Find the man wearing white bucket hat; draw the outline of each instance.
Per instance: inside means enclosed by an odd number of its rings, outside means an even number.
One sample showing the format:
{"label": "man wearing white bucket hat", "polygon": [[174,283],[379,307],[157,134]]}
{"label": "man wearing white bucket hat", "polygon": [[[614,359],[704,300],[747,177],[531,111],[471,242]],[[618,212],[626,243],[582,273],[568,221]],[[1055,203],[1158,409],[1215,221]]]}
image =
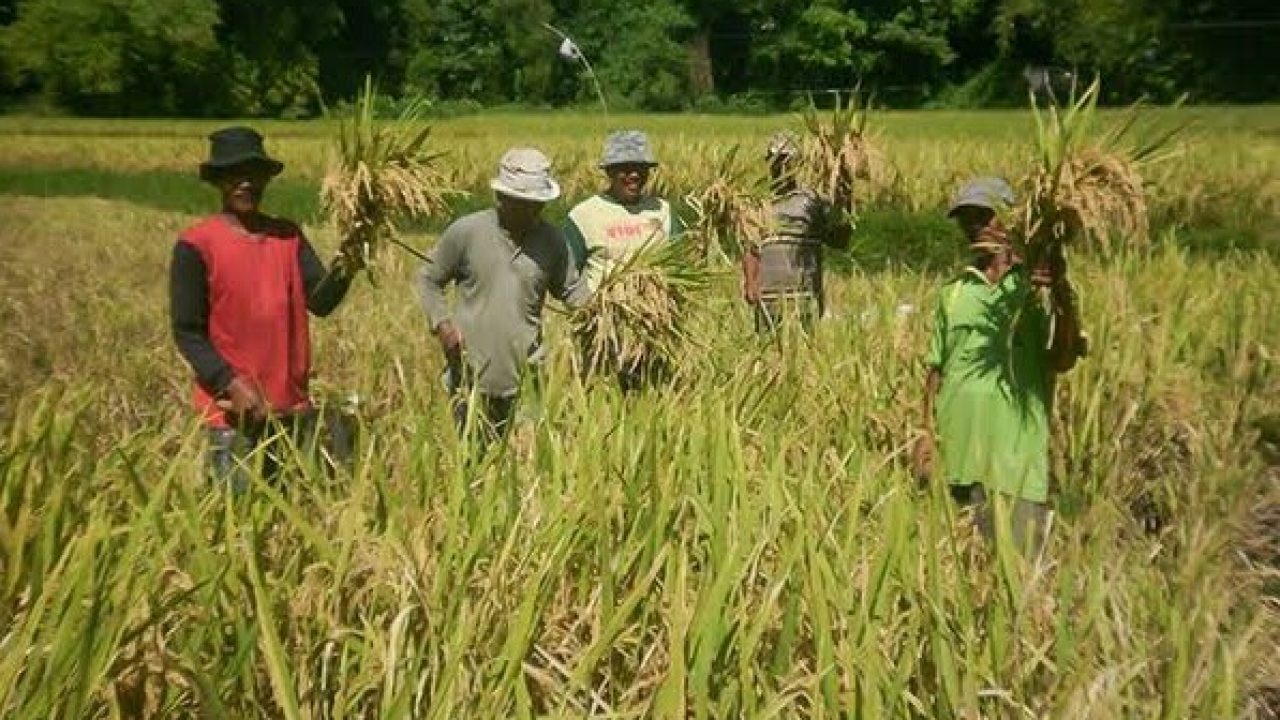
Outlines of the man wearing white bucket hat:
{"label": "man wearing white bucket hat", "polygon": [[[552,176],[550,160],[536,148],[518,147],[506,151],[490,184],[495,194],[495,207],[461,217],[446,228],[420,272],[420,289],[423,304],[449,364],[449,386],[455,397],[455,419],[461,428],[479,425],[486,440],[501,437],[509,423],[526,366],[542,359],[542,311],[548,294],[575,308],[586,303],[590,292],[581,279],[560,231],[540,218],[544,204],[559,197],[560,187]],[[457,286],[456,301],[451,309],[444,290],[451,282]]]}

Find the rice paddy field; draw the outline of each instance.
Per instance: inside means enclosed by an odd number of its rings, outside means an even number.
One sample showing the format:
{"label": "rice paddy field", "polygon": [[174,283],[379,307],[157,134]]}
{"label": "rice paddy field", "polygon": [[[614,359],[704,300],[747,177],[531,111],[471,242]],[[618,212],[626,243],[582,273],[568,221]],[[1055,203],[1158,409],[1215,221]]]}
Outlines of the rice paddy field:
{"label": "rice paddy field", "polygon": [[[1051,530],[1043,554],[1028,559],[976,539],[941,486],[918,486],[906,466],[922,424],[923,354],[937,288],[962,265],[961,238],[942,215],[956,182],[975,173],[1022,174],[1031,154],[1029,113],[876,113],[870,122],[894,180],[858,190],[863,206],[852,249],[831,261],[830,314],[811,333],[757,338],[729,265],[690,322],[696,334],[670,385],[632,393],[574,374],[564,315],[552,307],[545,383],[521,407],[509,447],[471,462],[455,434],[440,379],[443,361],[412,286],[417,260],[391,249],[379,259],[375,284],[359,281],[338,313],[312,323],[316,400],[356,406],[362,436],[353,467],[331,475],[305,462],[238,499],[202,481],[203,432],[188,405],[189,374],[169,337],[166,270],[174,238],[218,200],[195,176],[213,122],[0,118],[0,717],[21,718],[429,718],[566,717],[1273,718],[1280,712],[1280,202],[1280,109],[1260,107],[1154,111],[1157,123],[1193,123],[1178,139],[1180,154],[1148,176],[1152,239],[1070,256],[1093,352],[1057,384]],[[552,155],[570,201],[600,188],[595,161],[606,128],[645,128],[664,164],[654,183],[673,200],[712,181],[734,143],[746,164],[761,158],[764,138],[796,117],[598,116],[533,112],[444,119],[432,131],[444,176],[471,195],[454,200],[452,213],[483,206],[493,165],[509,144],[536,144]],[[316,208],[334,124],[255,122],[287,171],[267,192],[267,210],[300,219],[325,258],[339,245]],[[411,226],[406,242],[428,249],[446,216]]]}

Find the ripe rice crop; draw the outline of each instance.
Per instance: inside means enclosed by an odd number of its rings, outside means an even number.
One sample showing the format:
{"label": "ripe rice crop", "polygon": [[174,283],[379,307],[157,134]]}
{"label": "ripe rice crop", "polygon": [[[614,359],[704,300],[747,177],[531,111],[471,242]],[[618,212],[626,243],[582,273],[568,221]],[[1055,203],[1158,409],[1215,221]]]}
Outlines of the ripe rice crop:
{"label": "ripe rice crop", "polygon": [[446,209],[450,191],[437,167],[439,156],[427,148],[431,128],[423,122],[424,105],[409,104],[395,123],[379,123],[373,115],[377,96],[371,81],[367,81],[351,117],[340,122],[336,155],[321,185],[322,206],[330,216],[342,241],[339,251],[341,258],[351,268],[362,268],[371,263],[384,242],[398,243],[396,223],[404,218],[436,214]]}
{"label": "ripe rice crop", "polygon": [[645,245],[622,263],[610,269],[587,305],[574,313],[571,319],[574,334],[582,344],[586,372],[616,374],[656,379],[669,373],[681,364],[681,358],[702,341],[690,331],[691,315],[699,309],[709,285],[710,275],[695,258],[688,243],[678,242]]}
{"label": "ripe rice crop", "polygon": [[837,96],[834,108],[826,115],[810,105],[801,116],[804,133],[801,145],[801,163],[798,171],[802,185],[812,188],[824,198],[839,200],[842,192],[849,195],[842,200],[849,204],[843,210],[855,216],[857,212],[855,196],[849,192],[861,184],[864,196],[881,191],[892,184],[893,171],[882,151],[871,138],[868,124],[870,108],[861,101],[860,94],[856,91],[843,101]]}
{"label": "ripe rice crop", "polygon": [[1168,145],[1178,130],[1167,131],[1133,145],[1128,136],[1137,122],[1136,107],[1110,132],[1100,135],[1095,128],[1100,82],[1096,80],[1063,110],[1051,105],[1042,112],[1033,101],[1032,110],[1036,120],[1036,159],[1022,183],[1023,197],[1016,226],[1035,257],[1057,244],[1085,243],[1105,252],[1111,252],[1113,240],[1137,247],[1149,242],[1149,216],[1142,168],[1169,156]]}
{"label": "ripe rice crop", "polygon": [[[1133,252],[1073,254],[1095,352],[1059,381],[1054,408],[1054,518],[1044,556],[1033,563],[974,539],[942,486],[917,487],[903,460],[918,425],[921,365],[938,290],[953,268],[921,270],[906,260],[828,268],[828,317],[809,334],[758,338],[732,280],[715,275],[688,314],[674,382],[628,394],[578,377],[569,319],[550,315],[542,383],[530,384],[510,448],[469,463],[438,381],[444,362],[415,299],[414,266],[387,263],[377,292],[358,285],[335,315],[312,325],[318,398],[361,396],[361,440],[355,464],[332,476],[300,459],[282,484],[259,483],[240,501],[207,486],[202,478],[204,433],[188,404],[189,374],[172,347],[163,277],[175,236],[195,218],[130,196],[134,169],[171,173],[213,211],[217,197],[194,178],[210,123],[0,118],[0,163],[22,172],[92,167],[117,173],[88,193],[9,185],[0,201],[0,713],[3,717],[837,717],[1264,718],[1274,707],[1280,680],[1277,554],[1280,476],[1273,424],[1280,404],[1280,264],[1265,248],[1210,252],[1186,244],[1208,222],[1225,235],[1268,215],[1278,143],[1273,109],[1213,109],[1163,115],[1209,123],[1182,135],[1188,160],[1146,170],[1151,242]],[[959,246],[939,207],[958,178],[986,169],[1015,177],[1025,158],[1024,113],[887,114],[884,150],[913,175],[913,202]],[[442,167],[484,180],[506,144],[543,138],[551,156],[594,158],[600,140],[580,117],[528,114],[436,123]],[[756,148],[781,119],[678,117],[626,118],[650,131],[679,198],[715,140]],[[333,123],[271,123],[263,130],[292,175],[318,183]],[[322,255],[337,250],[341,237],[315,218],[308,234]],[[427,248],[434,237],[410,227],[404,241]],[[889,241],[914,240],[890,224]]]}
{"label": "ripe rice crop", "polygon": [[685,204],[693,214],[687,229],[691,240],[699,249],[705,263],[722,262],[731,258],[740,257],[745,247],[759,241],[767,230],[770,216],[768,191],[759,168],[753,168],[740,155],[741,145],[734,145],[725,150],[708,150],[710,164],[714,169],[709,180],[684,196]]}

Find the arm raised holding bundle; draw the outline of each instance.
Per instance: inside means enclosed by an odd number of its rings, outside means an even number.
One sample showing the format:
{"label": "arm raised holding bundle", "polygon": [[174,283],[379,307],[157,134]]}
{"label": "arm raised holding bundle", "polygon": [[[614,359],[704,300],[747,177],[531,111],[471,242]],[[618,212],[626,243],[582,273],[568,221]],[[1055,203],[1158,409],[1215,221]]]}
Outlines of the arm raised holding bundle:
{"label": "arm raised holding bundle", "polygon": [[827,246],[840,250],[845,250],[849,248],[853,229],[853,218],[850,210],[852,203],[853,178],[848,168],[842,165],[840,169],[831,206],[828,211],[824,241]]}
{"label": "arm raised holding bundle", "polygon": [[332,313],[345,298],[357,270],[349,268],[340,255],[327,270],[305,237],[300,237],[298,260],[306,293],[307,308],[313,314],[319,317],[325,317]]}

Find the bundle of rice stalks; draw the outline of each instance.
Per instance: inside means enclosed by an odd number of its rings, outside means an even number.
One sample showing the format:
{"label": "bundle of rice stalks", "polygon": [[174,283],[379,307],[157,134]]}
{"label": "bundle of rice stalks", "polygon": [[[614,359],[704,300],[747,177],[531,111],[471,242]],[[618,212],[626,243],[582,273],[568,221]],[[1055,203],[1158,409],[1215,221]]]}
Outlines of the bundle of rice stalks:
{"label": "bundle of rice stalks", "polygon": [[845,103],[837,93],[835,105],[829,115],[821,114],[811,100],[801,117],[804,134],[801,144],[801,164],[798,170],[801,183],[852,215],[857,210],[853,192],[858,181],[862,181],[867,195],[893,190],[897,183],[896,174],[868,134],[869,105],[862,102],[856,90]]}
{"label": "bundle of rice stalks", "polygon": [[740,145],[735,144],[714,159],[710,181],[704,186],[687,194],[683,200],[694,216],[686,229],[705,263],[722,262],[741,255],[745,248],[759,242],[765,237],[771,216],[768,188],[760,172],[739,159]]}
{"label": "bundle of rice stalks", "polygon": [[406,218],[432,215],[446,210],[448,196],[460,193],[449,188],[436,163],[441,155],[427,150],[430,127],[424,123],[426,104],[420,101],[409,102],[394,123],[378,123],[375,119],[376,90],[367,78],[365,87],[357,102],[354,114],[340,123],[336,153],[322,182],[320,203],[334,223],[341,239],[340,258],[351,269],[369,266],[384,241],[392,242],[421,257],[420,253],[399,240],[396,223]]}
{"label": "bundle of rice stalks", "polygon": [[1094,133],[1100,84],[1097,79],[1063,111],[1051,104],[1042,112],[1032,94],[1031,101],[1037,129],[1035,161],[1022,182],[1022,202],[1013,221],[1017,236],[1026,244],[1027,261],[1032,262],[1058,245],[1082,242],[1109,254],[1118,240],[1140,246],[1149,240],[1149,219],[1142,170],[1145,166],[1170,156],[1169,143],[1182,128],[1171,129],[1138,143],[1129,139],[1136,125],[1138,106],[1131,108],[1128,115],[1108,133]]}
{"label": "bundle of rice stalks", "polygon": [[700,305],[714,275],[697,262],[691,244],[683,242],[650,243],[607,274],[587,305],[571,315],[571,325],[579,341],[586,372],[656,379],[669,374],[692,346],[700,345],[690,331],[691,315]]}

